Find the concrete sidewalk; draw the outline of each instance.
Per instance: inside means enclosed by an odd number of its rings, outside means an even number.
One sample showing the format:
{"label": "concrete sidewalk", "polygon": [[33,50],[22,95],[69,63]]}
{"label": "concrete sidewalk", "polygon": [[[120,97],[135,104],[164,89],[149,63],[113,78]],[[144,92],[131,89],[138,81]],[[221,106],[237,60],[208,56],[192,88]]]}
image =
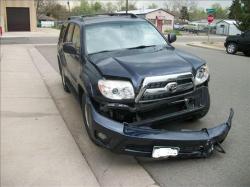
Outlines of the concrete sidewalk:
{"label": "concrete sidewalk", "polygon": [[98,182],[78,148],[72,136],[68,130],[61,116],[44,83],[43,78],[34,64],[29,53],[30,46],[12,45],[3,45],[1,48],[1,186],[9,186],[13,187],[18,186],[54,186],[99,186]]}

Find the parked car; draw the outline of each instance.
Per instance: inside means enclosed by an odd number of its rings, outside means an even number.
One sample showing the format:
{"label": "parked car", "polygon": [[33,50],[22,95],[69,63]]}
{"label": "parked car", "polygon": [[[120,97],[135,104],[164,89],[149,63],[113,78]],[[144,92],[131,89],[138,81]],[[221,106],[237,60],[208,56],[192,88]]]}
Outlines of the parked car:
{"label": "parked car", "polygon": [[230,54],[234,54],[239,51],[244,53],[246,56],[250,56],[250,30],[238,35],[228,36],[225,41],[224,45],[226,49],[226,52]]}
{"label": "parked car", "polygon": [[175,34],[170,34],[166,38],[148,21],[131,14],[106,14],[108,15],[82,16],[70,18],[62,27],[58,44],[58,62],[64,90],[72,93],[79,100],[87,133],[92,141],[98,145],[108,148],[115,152],[156,158],[163,157],[207,157],[217,148],[227,135],[231,126],[232,111],[227,122],[210,129],[203,128],[199,131],[172,131],[164,130],[159,124],[167,124],[169,120],[178,119],[199,119],[206,115],[210,106],[210,100],[208,87],[209,77],[208,66],[204,60],[185,52],[176,49],[170,44],[176,40]]}
{"label": "parked car", "polygon": [[180,30],[180,31],[184,29],[184,25],[182,24],[177,23],[175,24],[174,25],[174,29],[176,30]]}

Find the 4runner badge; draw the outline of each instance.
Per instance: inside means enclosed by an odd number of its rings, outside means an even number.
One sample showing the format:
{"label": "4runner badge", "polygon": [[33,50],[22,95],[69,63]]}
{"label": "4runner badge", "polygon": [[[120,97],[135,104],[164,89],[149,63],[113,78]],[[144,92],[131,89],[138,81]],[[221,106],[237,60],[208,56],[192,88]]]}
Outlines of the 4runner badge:
{"label": "4runner badge", "polygon": [[166,88],[167,91],[172,93],[176,92],[177,88],[177,84],[178,86],[177,82],[171,82],[167,84],[165,88]]}

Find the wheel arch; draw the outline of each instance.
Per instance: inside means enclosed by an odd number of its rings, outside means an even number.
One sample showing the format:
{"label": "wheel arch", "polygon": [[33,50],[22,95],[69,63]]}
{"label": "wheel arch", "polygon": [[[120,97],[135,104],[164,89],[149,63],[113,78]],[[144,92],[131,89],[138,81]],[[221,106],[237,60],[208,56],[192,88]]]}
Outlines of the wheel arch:
{"label": "wheel arch", "polygon": [[93,94],[92,87],[90,84],[90,82],[87,86],[80,84],[78,84],[78,91],[77,89],[78,93],[78,99],[80,102],[80,106],[82,103],[82,97],[85,92],[90,98]]}
{"label": "wheel arch", "polygon": [[238,42],[236,41],[229,41],[226,43],[226,47],[227,46],[232,43],[236,44],[237,46],[238,44]]}

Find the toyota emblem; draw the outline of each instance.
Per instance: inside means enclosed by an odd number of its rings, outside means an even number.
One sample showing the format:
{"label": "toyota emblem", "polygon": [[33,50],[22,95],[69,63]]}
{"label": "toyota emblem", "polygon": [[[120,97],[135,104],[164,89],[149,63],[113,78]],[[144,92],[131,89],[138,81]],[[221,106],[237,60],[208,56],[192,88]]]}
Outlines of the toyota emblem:
{"label": "toyota emblem", "polygon": [[167,91],[171,92],[172,93],[176,92],[177,88],[177,84],[178,86],[177,82],[171,82],[167,84],[166,87]]}

